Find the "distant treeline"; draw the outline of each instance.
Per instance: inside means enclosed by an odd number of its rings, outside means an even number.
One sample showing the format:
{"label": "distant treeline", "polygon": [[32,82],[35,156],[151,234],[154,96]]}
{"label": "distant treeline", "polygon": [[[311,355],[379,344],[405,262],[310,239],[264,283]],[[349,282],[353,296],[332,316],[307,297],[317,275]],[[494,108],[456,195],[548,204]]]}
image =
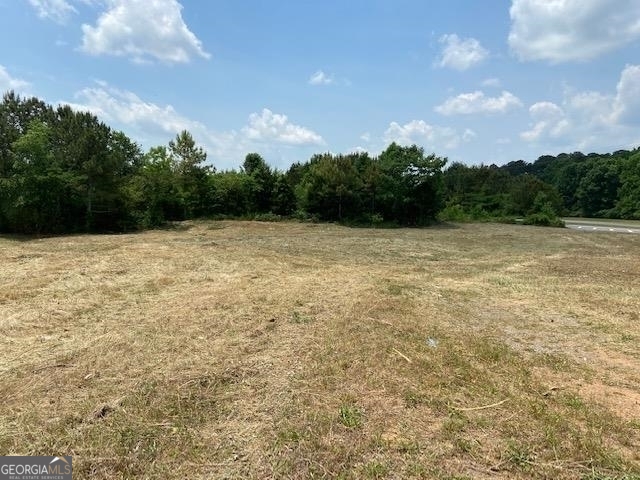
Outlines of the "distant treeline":
{"label": "distant treeline", "polygon": [[446,189],[446,208],[440,215],[451,219],[478,219],[513,215],[524,216],[539,213],[546,203],[545,212],[562,215],[609,218],[640,219],[640,148],[632,151],[622,150],[609,154],[584,154],[579,152],[554,156],[543,156],[534,162],[514,161],[502,166],[468,166],[457,163],[452,164],[444,173]]}
{"label": "distant treeline", "polygon": [[123,133],[110,128],[91,113],[75,111],[68,106],[53,107],[36,98],[23,98],[11,92],[4,95],[0,107],[0,231],[20,233],[58,233],[96,231],[124,231],[159,226],[166,222],[197,218],[250,218],[267,219],[292,218],[366,225],[427,225],[439,219],[460,220],[525,217],[528,223],[555,224],[560,213],[640,218],[640,152],[625,152],[602,156],[578,154],[542,157],[536,163],[514,162],[501,167],[491,166],[470,167],[456,163],[445,169],[447,160],[424,152],[421,147],[392,144],[376,158],[364,153],[315,155],[306,162],[293,164],[286,172],[272,169],[258,153],[247,154],[241,169],[217,172],[188,131],[181,132],[166,146],[153,147],[146,153]]}

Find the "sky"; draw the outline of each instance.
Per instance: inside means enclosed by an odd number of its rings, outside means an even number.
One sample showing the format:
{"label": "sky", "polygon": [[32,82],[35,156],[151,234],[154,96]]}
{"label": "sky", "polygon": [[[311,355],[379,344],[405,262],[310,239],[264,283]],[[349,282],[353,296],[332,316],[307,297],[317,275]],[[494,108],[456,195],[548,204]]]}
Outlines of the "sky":
{"label": "sky", "polygon": [[284,170],[294,162],[304,162],[316,153],[381,152],[390,142],[421,145],[426,152],[467,164],[501,164],[520,159],[532,162],[541,155],[575,151],[604,153],[640,147],[640,0],[631,0],[179,0],[0,0],[0,92],[10,91],[91,112],[115,129],[121,130],[145,149],[166,144],[179,132],[187,129],[208,153],[208,161],[220,170],[239,168],[248,152],[259,152],[271,166]]}

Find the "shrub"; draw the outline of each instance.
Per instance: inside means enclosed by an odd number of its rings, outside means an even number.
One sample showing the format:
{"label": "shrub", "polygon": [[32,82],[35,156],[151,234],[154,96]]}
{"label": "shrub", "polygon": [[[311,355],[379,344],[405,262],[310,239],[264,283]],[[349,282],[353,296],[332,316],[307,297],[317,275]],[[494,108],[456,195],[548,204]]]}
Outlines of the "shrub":
{"label": "shrub", "polygon": [[470,221],[471,217],[466,213],[463,206],[459,204],[454,204],[446,207],[439,213],[438,218],[441,221],[446,221],[463,222]]}
{"label": "shrub", "polygon": [[266,213],[263,213],[257,214],[253,216],[253,220],[263,222],[278,222],[283,220],[283,217],[279,215],[270,212]]}
{"label": "shrub", "polygon": [[536,213],[528,215],[524,219],[523,224],[528,225],[542,226],[557,227],[565,227],[565,224],[563,220],[556,216],[553,216],[546,213]]}

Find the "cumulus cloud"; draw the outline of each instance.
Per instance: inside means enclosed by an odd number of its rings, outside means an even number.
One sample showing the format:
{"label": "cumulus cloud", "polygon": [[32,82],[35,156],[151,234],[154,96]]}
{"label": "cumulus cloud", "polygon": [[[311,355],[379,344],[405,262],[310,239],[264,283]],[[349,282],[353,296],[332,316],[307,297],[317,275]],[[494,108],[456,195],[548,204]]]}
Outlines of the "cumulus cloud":
{"label": "cumulus cloud", "polygon": [[316,71],[309,79],[309,84],[315,86],[326,85],[330,85],[334,83],[334,79],[333,76],[328,75],[321,70]]}
{"label": "cumulus cloud", "polygon": [[481,90],[469,93],[465,93],[448,99],[441,105],[435,107],[435,111],[444,115],[464,115],[480,113],[491,114],[503,114],[514,109],[522,107],[522,103],[519,98],[507,91],[503,91],[499,97],[487,97]]}
{"label": "cumulus cloud", "polygon": [[414,120],[404,125],[401,125],[396,122],[392,122],[387,130],[385,131],[384,138],[386,142],[395,142],[403,145],[407,145],[416,143],[420,143],[420,141],[433,141],[436,135],[436,128],[422,120]]}
{"label": "cumulus cloud", "polygon": [[48,19],[61,24],[66,22],[71,14],[78,12],[70,3],[65,0],[28,0],[29,4],[35,9],[39,17],[44,19]]}
{"label": "cumulus cloud", "polygon": [[181,114],[171,105],[161,105],[143,99],[133,92],[118,89],[100,81],[95,86],[83,89],[77,93],[74,102],[60,102],[80,111],[89,111],[115,127],[122,129],[147,146],[164,144],[182,130],[189,130],[196,140],[204,146],[212,161],[219,167],[228,168],[237,167],[246,153],[259,150],[266,154],[278,152],[278,146],[286,146],[295,147],[324,144],[323,138],[311,130],[291,123],[286,115],[276,114],[267,109],[250,115],[247,124],[238,130],[218,131],[213,130],[203,123],[189,118]]}
{"label": "cumulus cloud", "polygon": [[530,107],[529,112],[532,119],[535,122],[530,130],[521,133],[521,139],[528,141],[534,141],[540,139],[544,134],[555,138],[559,137],[568,130],[569,124],[563,109],[554,103],[550,102],[538,102]]}
{"label": "cumulus cloud", "polygon": [[482,47],[479,41],[473,38],[462,39],[455,34],[448,34],[441,37],[439,41],[443,46],[441,54],[436,63],[437,66],[444,68],[450,68],[461,71],[466,70],[483,62],[489,56],[489,51]]}
{"label": "cumulus cloud", "polygon": [[181,115],[170,105],[160,106],[154,103],[145,101],[132,92],[114,88],[103,82],[97,82],[97,86],[83,89],[76,94],[76,98],[81,103],[70,103],[71,106],[78,110],[85,110],[93,113],[108,122],[114,122],[135,127],[148,132],[175,134],[183,130],[202,130],[204,126]]}
{"label": "cumulus cloud", "polygon": [[108,7],[99,17],[95,26],[82,24],[83,38],[81,50],[91,55],[111,55],[128,57],[138,64],[156,60],[166,63],[186,63],[194,56],[210,58],[209,54],[204,49],[201,41],[189,30],[182,17],[182,6],[177,0],[106,0]]}
{"label": "cumulus cloud", "polygon": [[249,124],[243,128],[242,132],[248,139],[262,142],[269,141],[290,145],[322,145],[325,143],[322,137],[311,130],[301,126],[291,123],[286,115],[276,114],[270,110],[265,108],[260,114],[256,113],[252,113],[249,117]]}
{"label": "cumulus cloud", "polygon": [[617,87],[616,97],[614,101],[613,112],[613,117],[616,122],[628,122],[636,125],[640,124],[640,65],[627,65],[623,71]]}
{"label": "cumulus cloud", "polygon": [[395,142],[401,145],[410,145],[414,144],[421,145],[429,149],[454,149],[458,147],[461,142],[467,142],[473,139],[475,135],[473,131],[468,129],[461,135],[454,129],[449,127],[437,126],[431,125],[422,120],[415,120],[403,125],[392,121],[387,130],[385,131],[383,139],[387,143]]}
{"label": "cumulus cloud", "polygon": [[588,91],[586,92],[573,92],[568,91],[565,96],[564,103],[566,110],[574,112],[579,112],[583,117],[582,121],[586,124],[605,124],[611,122],[611,115],[612,99],[611,95],[606,95],[599,92]]}
{"label": "cumulus cloud", "polygon": [[512,52],[522,60],[544,60],[556,63],[571,61],[585,61],[640,39],[640,2],[633,0],[514,0],[510,9],[511,25],[509,44]]}
{"label": "cumulus cloud", "polygon": [[4,66],[0,65],[0,95],[9,90],[13,90],[19,93],[23,93],[25,89],[30,86],[29,82],[11,76],[7,70]]}
{"label": "cumulus cloud", "polygon": [[590,91],[578,92],[567,89],[561,104],[544,101],[536,103],[530,107],[529,112],[532,121],[528,130],[521,132],[520,136],[524,141],[541,143],[545,142],[558,143],[580,149],[593,148],[608,148],[612,146],[629,146],[637,143],[640,138],[637,133],[640,122],[640,65],[627,65],[622,72],[614,93],[605,93]]}

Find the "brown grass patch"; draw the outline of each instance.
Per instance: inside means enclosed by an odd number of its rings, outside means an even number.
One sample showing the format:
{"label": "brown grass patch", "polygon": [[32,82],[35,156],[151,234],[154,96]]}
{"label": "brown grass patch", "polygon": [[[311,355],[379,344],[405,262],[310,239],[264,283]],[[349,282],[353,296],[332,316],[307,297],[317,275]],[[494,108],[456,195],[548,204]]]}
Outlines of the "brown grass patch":
{"label": "brown grass patch", "polygon": [[452,229],[380,230],[350,229],[331,225],[237,222],[191,222],[178,229],[127,235],[22,239],[0,238],[0,329],[0,454],[73,454],[76,478],[591,478],[640,479],[640,357],[638,353],[640,298],[640,236],[594,233],[504,225],[465,225]]}

